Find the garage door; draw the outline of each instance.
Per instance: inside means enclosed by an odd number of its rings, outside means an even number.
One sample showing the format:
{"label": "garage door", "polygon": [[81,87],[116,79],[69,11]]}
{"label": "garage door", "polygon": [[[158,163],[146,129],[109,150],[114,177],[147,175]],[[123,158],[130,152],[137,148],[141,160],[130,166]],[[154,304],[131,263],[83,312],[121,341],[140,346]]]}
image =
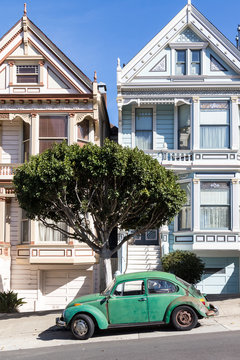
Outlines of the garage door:
{"label": "garage door", "polygon": [[62,309],[72,300],[76,297],[92,293],[93,286],[92,277],[92,271],[74,270],[47,270],[42,272],[42,291],[43,295],[42,308],[46,309]]}
{"label": "garage door", "polygon": [[239,292],[239,258],[202,258],[205,264],[205,272],[202,278],[202,281],[196,286],[200,291],[209,294],[231,294]]}

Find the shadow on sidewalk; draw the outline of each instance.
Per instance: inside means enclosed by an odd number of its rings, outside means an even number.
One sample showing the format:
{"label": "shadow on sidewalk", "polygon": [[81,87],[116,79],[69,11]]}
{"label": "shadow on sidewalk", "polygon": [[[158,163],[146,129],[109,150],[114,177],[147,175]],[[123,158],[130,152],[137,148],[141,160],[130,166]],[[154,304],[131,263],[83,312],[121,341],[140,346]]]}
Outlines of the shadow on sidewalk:
{"label": "shadow on sidewalk", "polygon": [[50,314],[60,314],[61,312],[61,310],[57,309],[59,310],[40,311],[30,312],[24,312],[6,313],[0,313],[0,320],[12,319],[23,318],[27,318],[33,316],[37,317],[38,316],[44,316]]}
{"label": "shadow on sidewalk", "polygon": [[209,294],[207,295],[207,299],[210,301],[221,301],[235,299],[239,299],[240,301],[240,295],[239,293],[237,294]]}
{"label": "shadow on sidewalk", "polygon": [[[127,328],[116,329],[96,330],[92,338],[102,338],[107,337],[122,336],[136,334],[140,334],[160,332],[171,333],[177,331],[169,325],[153,325],[149,326],[142,326]],[[66,330],[65,328],[60,328],[56,326],[53,326],[38,334],[38,340],[47,341],[64,339],[65,340],[74,340],[78,341],[72,334],[70,330]],[[202,326],[199,322],[196,327],[196,328]]]}

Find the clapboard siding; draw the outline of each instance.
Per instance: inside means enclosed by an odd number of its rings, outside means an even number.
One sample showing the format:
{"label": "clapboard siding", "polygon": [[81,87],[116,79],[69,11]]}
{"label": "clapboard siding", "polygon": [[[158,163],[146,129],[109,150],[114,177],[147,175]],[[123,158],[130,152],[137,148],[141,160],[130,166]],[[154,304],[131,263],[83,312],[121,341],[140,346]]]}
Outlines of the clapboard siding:
{"label": "clapboard siding", "polygon": [[[11,223],[10,228],[10,237],[11,245],[14,246],[20,243],[20,222],[21,210],[16,200],[17,199],[13,199],[11,203],[10,218]],[[11,250],[14,251],[14,249]]]}
{"label": "clapboard siding", "polygon": [[22,134],[21,125],[22,127],[21,122],[20,120],[14,120],[12,124],[8,121],[3,121],[2,124],[2,163],[20,163],[21,161],[21,132]]}
{"label": "clapboard siding", "polygon": [[173,149],[174,147],[174,106],[172,105],[159,105],[157,106],[156,117],[156,150],[158,150],[164,147],[164,143],[166,143],[168,149]]}
{"label": "clapboard siding", "polygon": [[130,106],[124,106],[122,110],[122,145],[131,147],[132,145],[132,107]]}

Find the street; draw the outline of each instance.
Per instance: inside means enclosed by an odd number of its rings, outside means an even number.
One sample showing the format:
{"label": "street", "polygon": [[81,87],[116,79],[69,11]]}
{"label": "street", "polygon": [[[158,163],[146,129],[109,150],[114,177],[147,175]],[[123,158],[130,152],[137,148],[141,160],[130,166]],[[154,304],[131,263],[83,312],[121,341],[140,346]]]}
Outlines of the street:
{"label": "street", "polygon": [[192,359],[197,360],[203,359],[212,360],[234,360],[239,359],[240,346],[239,341],[240,331],[235,331],[231,332],[203,334],[173,336],[167,337],[142,339],[141,341],[135,340],[104,342],[93,343],[83,342],[72,345],[40,348],[27,350],[9,351],[1,353],[1,360],[26,360],[30,359],[39,360],[54,360],[71,359],[92,360],[96,359],[101,360],[127,360],[131,358],[131,360],[159,359],[170,360]]}

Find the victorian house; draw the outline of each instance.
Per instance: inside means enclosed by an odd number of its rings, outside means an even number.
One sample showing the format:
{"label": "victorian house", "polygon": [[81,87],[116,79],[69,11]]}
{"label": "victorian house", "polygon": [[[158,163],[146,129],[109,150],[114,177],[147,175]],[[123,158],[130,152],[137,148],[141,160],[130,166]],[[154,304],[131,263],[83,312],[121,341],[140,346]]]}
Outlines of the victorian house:
{"label": "victorian house", "polygon": [[206,293],[239,293],[240,224],[239,219],[240,194],[239,189],[240,174],[239,131],[240,87],[240,51],[204,16],[188,0],[188,4],[127,64],[121,68],[119,59],[117,69],[117,99],[119,115],[119,143],[133,148],[136,146],[157,159],[161,165],[172,170],[178,175],[180,184],[187,194],[187,202],[173,223],[161,229],[149,231],[122,250],[122,259],[119,270],[126,271],[160,268],[159,256],[177,249],[193,251],[204,260],[206,268],[202,280],[198,285],[199,289]]}
{"label": "victorian house", "polygon": [[95,291],[98,284],[98,260],[92,250],[86,246],[64,238],[61,234],[46,228],[40,223],[28,220],[16,201],[12,184],[14,169],[34,155],[42,152],[56,142],[66,141],[70,144],[77,143],[81,146],[89,142],[101,145],[104,139],[109,133],[110,129],[105,100],[105,85],[97,83],[96,74],[93,82],[65,55],[61,51],[27,16],[25,8],[23,17],[0,39],[0,291],[10,289],[16,291],[19,297],[25,298],[26,303],[20,311],[29,311],[62,308],[77,295],[81,295]]}

